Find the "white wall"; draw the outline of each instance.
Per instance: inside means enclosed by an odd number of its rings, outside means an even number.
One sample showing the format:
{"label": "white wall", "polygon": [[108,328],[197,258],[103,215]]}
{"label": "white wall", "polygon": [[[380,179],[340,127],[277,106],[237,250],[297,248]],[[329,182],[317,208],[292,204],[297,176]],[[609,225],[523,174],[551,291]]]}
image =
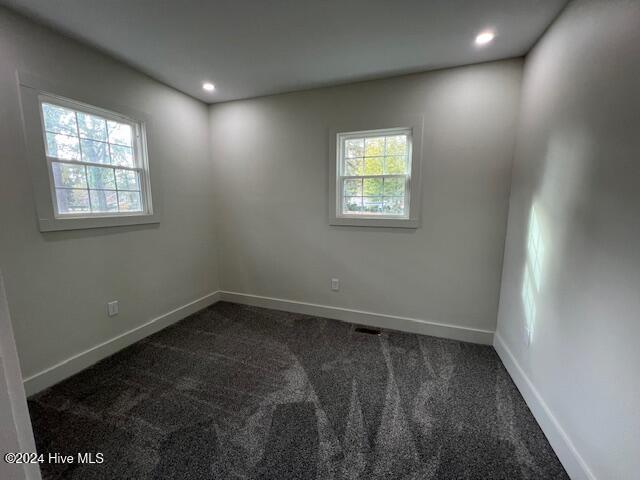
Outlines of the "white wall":
{"label": "white wall", "polygon": [[[491,335],[495,328],[508,203],[508,193],[523,61],[511,60],[441,71],[213,105],[210,109],[212,153],[217,175],[216,202],[218,206],[221,280],[223,290],[408,317],[485,330]],[[329,130],[346,119],[380,116],[382,111],[394,117],[424,115],[422,227],[416,230],[328,226]],[[340,293],[329,290],[332,276],[341,279]]]}
{"label": "white wall", "polygon": [[[0,219],[0,264],[4,270],[11,313],[24,376],[29,377],[154,318],[218,289],[217,250],[212,192],[213,171],[209,155],[207,106],[159,83],[91,49],[34,24],[0,8]],[[156,225],[45,233],[39,233],[22,134],[16,70],[57,83],[72,85],[84,97],[117,98],[119,103],[151,116],[147,136],[151,167],[159,179],[153,190],[162,192],[161,223]],[[120,315],[113,318],[106,317],[106,302],[114,299],[120,302]]]}
{"label": "white wall", "polygon": [[[640,468],[640,358],[640,164],[640,1],[610,0],[572,2],[527,59],[523,87],[523,101],[516,153],[496,345],[515,377],[573,477],[605,480],[638,478]],[[535,313],[532,317],[534,328],[530,347],[525,340],[526,315],[522,303],[523,273],[530,263],[527,250],[528,224],[532,209],[537,213],[544,250],[539,287],[534,288]]]}

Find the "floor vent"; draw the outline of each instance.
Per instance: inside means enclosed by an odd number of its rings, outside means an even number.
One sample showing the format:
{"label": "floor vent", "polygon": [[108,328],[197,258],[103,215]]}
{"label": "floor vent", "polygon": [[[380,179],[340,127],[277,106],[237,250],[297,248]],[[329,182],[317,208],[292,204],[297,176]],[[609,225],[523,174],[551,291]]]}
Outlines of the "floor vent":
{"label": "floor vent", "polygon": [[362,333],[370,335],[379,335],[381,334],[381,330],[373,328],[361,327],[356,327],[354,332]]}

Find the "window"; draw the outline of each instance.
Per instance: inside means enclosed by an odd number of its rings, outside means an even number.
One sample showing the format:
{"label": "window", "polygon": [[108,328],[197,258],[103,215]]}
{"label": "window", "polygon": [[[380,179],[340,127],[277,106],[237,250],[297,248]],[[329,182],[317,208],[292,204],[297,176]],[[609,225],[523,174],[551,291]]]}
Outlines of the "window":
{"label": "window", "polygon": [[418,210],[420,159],[421,119],[405,127],[352,131],[335,131],[335,146],[332,173],[335,183],[331,193],[331,224],[339,225],[397,227],[416,228],[419,222]]}
{"label": "window", "polygon": [[25,144],[38,225],[41,232],[152,224],[160,222],[161,191],[152,190],[154,183],[158,183],[152,158],[147,155],[147,131],[153,128],[153,119],[143,112],[118,102],[122,100],[114,90],[102,91],[74,83],[55,82],[23,72],[18,72]]}
{"label": "window", "polygon": [[40,94],[39,101],[45,150],[55,217],[59,219],[79,217],[106,217],[147,214],[151,209],[151,200],[148,187],[148,178],[144,146],[144,132],[141,123],[114,113],[68,100]]}
{"label": "window", "polygon": [[339,168],[340,216],[349,216],[409,218],[409,206],[408,197],[409,193],[411,134],[409,130],[384,130],[339,135]]}

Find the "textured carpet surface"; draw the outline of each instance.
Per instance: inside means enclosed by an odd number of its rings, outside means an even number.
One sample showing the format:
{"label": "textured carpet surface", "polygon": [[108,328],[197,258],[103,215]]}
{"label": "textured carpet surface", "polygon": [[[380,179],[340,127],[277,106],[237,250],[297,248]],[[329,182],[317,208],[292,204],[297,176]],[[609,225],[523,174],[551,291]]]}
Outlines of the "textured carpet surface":
{"label": "textured carpet surface", "polygon": [[353,325],[325,319],[221,302],[141,341],[73,377],[29,399],[38,451],[77,456],[78,452],[103,453],[104,464],[42,464],[44,480],[55,479],[327,479],[564,479],[568,477],[492,347],[389,331],[377,336],[356,332]]}

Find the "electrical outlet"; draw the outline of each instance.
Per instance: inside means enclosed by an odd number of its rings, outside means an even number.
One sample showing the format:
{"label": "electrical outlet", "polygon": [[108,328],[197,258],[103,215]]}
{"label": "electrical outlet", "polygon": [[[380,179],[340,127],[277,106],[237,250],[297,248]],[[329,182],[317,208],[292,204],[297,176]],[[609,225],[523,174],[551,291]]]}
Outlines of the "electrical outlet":
{"label": "electrical outlet", "polygon": [[107,312],[110,317],[117,315],[118,315],[119,311],[119,308],[118,301],[112,301],[107,303]]}
{"label": "electrical outlet", "polygon": [[340,286],[340,282],[338,278],[332,278],[331,281],[331,290],[334,291],[339,291]]}

